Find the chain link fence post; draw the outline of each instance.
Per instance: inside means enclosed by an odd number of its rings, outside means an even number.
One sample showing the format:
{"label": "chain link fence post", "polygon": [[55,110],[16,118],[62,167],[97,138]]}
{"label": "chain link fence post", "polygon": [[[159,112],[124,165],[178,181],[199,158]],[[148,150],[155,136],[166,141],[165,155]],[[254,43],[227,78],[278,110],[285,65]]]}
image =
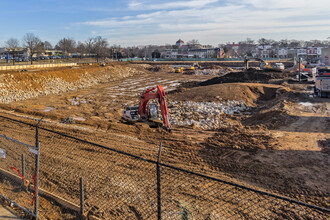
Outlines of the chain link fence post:
{"label": "chain link fence post", "polygon": [[83,177],[80,177],[80,214],[82,219],[83,219],[84,211],[84,181]]}
{"label": "chain link fence post", "polygon": [[158,152],[157,169],[157,205],[158,211],[157,209],[158,213],[158,220],[161,220],[161,204],[162,206],[161,199],[161,171],[160,162],[162,146],[162,143],[160,143],[159,152]]}
{"label": "chain link fence post", "polygon": [[[26,164],[25,159],[25,154],[22,154],[21,160],[22,170],[22,175],[25,179],[26,177],[25,170],[26,172],[25,167],[25,162]],[[23,177],[22,180],[23,186],[24,184],[25,183]]]}
{"label": "chain link fence post", "polygon": [[35,201],[34,208],[35,216],[36,220],[38,219],[38,193],[39,175],[40,151],[39,133],[39,126],[42,121],[42,119],[45,117],[43,116],[38,122],[36,126],[35,139],[37,151],[36,158],[36,165],[35,182]]}
{"label": "chain link fence post", "polygon": [[36,163],[36,167],[35,182],[35,208],[34,206],[35,212],[36,220],[38,219],[38,200],[39,194],[38,196],[39,191],[38,193],[39,175],[40,159],[40,144],[39,141],[36,147],[37,147]]}

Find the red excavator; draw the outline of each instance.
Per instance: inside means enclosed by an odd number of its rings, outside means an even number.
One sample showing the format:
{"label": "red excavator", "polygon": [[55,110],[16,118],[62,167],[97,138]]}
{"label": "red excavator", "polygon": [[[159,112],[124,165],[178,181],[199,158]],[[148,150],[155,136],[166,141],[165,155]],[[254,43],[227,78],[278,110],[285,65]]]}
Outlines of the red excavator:
{"label": "red excavator", "polygon": [[168,110],[165,93],[163,87],[160,85],[156,85],[158,86],[147,90],[147,91],[143,92],[140,98],[140,102],[139,106],[129,107],[125,108],[127,109],[123,111],[123,119],[124,119],[130,122],[139,121],[149,121],[149,122],[158,117],[158,110],[155,103],[149,103],[150,100],[157,99],[159,103],[164,126],[167,130],[171,131],[171,125],[169,121],[169,115]]}

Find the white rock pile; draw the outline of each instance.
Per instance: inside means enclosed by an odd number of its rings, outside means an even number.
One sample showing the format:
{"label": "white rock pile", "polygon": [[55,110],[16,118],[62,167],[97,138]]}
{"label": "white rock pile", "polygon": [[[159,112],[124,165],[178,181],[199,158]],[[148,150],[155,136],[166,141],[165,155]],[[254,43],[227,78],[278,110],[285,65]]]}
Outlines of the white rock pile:
{"label": "white rock pile", "polygon": [[234,70],[230,68],[227,68],[223,67],[225,68],[213,69],[199,69],[195,70],[194,76],[195,75],[208,75],[221,76],[233,71],[234,71]]}
{"label": "white rock pile", "polygon": [[229,101],[220,103],[208,102],[195,102],[191,101],[181,102],[175,102],[169,102],[170,122],[174,125],[189,126],[193,125],[199,128],[206,130],[213,130],[219,128],[224,125],[221,122],[221,115],[226,114],[232,115],[247,110],[248,106],[242,101]]}

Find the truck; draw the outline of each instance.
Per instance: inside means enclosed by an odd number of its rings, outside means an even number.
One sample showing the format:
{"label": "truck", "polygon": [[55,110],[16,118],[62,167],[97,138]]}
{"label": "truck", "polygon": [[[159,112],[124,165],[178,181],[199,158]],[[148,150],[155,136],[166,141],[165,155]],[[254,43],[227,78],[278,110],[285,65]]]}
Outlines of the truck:
{"label": "truck", "polygon": [[315,81],[314,92],[318,97],[325,98],[327,97],[330,98],[330,69],[328,68],[321,68],[323,69],[318,69],[317,73],[315,77]]}

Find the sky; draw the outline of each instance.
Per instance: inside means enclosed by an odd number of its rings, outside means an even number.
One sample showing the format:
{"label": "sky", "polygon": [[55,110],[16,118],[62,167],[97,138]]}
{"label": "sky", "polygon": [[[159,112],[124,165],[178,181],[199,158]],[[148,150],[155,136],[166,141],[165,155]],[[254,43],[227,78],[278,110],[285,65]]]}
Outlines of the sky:
{"label": "sky", "polygon": [[330,0],[215,0],[163,0],[39,0],[0,0],[1,27],[0,32],[0,47],[10,38],[16,38],[20,41],[26,33],[33,33],[43,40],[55,44],[64,37],[70,37],[77,41],[84,41],[90,37],[101,36],[107,39],[110,45],[132,46],[145,45],[157,45],[174,44],[179,38],[186,42],[196,38],[200,43],[216,46],[221,43],[242,41],[248,38],[256,40],[262,38],[278,40],[285,39],[310,40],[325,40],[330,37]]}

